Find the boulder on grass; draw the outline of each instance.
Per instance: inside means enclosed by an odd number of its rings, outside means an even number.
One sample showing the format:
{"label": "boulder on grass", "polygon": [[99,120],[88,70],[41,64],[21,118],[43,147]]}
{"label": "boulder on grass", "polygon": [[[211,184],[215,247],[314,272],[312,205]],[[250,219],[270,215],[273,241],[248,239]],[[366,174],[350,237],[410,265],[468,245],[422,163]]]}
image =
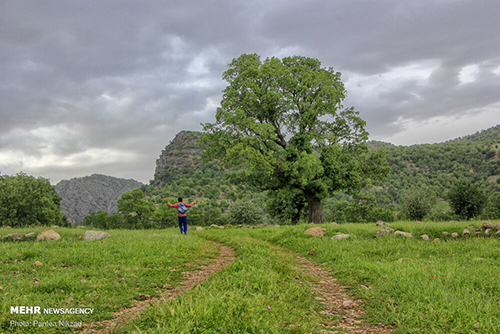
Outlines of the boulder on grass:
{"label": "boulder on grass", "polygon": [[61,239],[60,235],[56,232],[52,230],[45,230],[38,234],[37,239],[38,241],[49,240],[56,241]]}
{"label": "boulder on grass", "polygon": [[17,233],[13,233],[15,234],[8,234],[4,236],[3,235],[3,239],[8,239],[12,240],[19,241],[23,238],[23,234]]}
{"label": "boulder on grass", "polygon": [[351,236],[347,234],[341,234],[343,233],[339,234],[338,234],[332,237],[331,240],[336,240],[348,238]]}
{"label": "boulder on grass", "polygon": [[324,228],[320,227],[312,227],[305,231],[304,234],[309,234],[315,236],[322,236],[328,231]]}
{"label": "boulder on grass", "polygon": [[482,226],[485,229],[490,229],[494,228],[494,225],[490,222],[484,222]]}
{"label": "boulder on grass", "polygon": [[110,237],[110,234],[105,232],[99,231],[86,231],[83,236],[82,239],[87,241],[94,240],[99,240]]}
{"label": "boulder on grass", "polygon": [[25,234],[24,237],[29,239],[33,238],[37,237],[36,236],[34,232],[32,232]]}
{"label": "boulder on grass", "polygon": [[408,232],[398,231],[394,232],[395,235],[399,235],[406,238],[412,238],[412,234]]}
{"label": "boulder on grass", "polygon": [[425,241],[428,241],[429,240],[429,236],[426,234],[422,235],[421,234],[421,238]]}
{"label": "boulder on grass", "polygon": [[378,230],[374,235],[375,239],[376,238],[380,236],[389,234],[394,232],[394,229],[390,228],[391,227],[387,227],[383,229],[382,228],[378,229]]}

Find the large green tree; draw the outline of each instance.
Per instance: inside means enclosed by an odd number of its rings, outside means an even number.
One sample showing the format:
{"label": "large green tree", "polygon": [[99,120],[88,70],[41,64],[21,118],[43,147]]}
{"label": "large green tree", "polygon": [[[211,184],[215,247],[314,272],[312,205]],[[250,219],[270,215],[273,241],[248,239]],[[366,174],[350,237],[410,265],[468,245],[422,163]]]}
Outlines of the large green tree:
{"label": "large green tree", "polygon": [[320,202],[331,193],[340,190],[355,191],[370,185],[372,180],[383,180],[389,171],[382,151],[369,151],[365,144],[368,137],[364,122],[353,108],[342,107],[346,92],[339,73],[330,68],[323,68],[319,60],[300,56],[282,58],[268,58],[263,62],[258,54],[243,54],[231,62],[222,77],[229,83],[223,92],[221,104],[216,113],[216,122],[204,124],[204,134],[199,143],[205,149],[204,160],[219,159],[222,165],[242,167],[238,179],[258,190],[269,190],[295,194],[298,189],[308,202],[309,222],[320,223],[324,221]]}
{"label": "large green tree", "polygon": [[20,227],[30,225],[48,225],[61,224],[63,221],[63,217],[60,211],[60,205],[61,197],[57,195],[55,190],[48,180],[40,177],[36,178],[23,173],[19,173],[14,176],[5,175],[0,177],[0,225],[16,227]]}

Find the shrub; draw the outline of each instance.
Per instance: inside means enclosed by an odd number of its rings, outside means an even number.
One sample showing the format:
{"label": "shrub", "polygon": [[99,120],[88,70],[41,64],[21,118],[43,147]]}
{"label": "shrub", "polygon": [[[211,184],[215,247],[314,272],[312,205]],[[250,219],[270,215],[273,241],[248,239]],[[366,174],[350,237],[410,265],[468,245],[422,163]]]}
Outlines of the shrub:
{"label": "shrub", "polygon": [[263,221],[263,217],[261,211],[253,203],[249,202],[238,201],[232,204],[229,209],[228,218],[228,223],[235,225],[240,224],[249,225],[253,225],[261,223]]}

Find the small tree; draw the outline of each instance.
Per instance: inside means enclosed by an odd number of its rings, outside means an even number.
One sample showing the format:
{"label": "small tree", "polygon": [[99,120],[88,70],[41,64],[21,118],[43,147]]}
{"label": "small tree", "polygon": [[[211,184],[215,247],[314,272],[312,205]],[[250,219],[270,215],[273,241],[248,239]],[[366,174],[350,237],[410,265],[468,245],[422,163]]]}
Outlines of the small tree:
{"label": "small tree", "polygon": [[149,223],[149,219],[155,211],[155,207],[153,203],[147,202],[144,198],[143,192],[139,189],[135,189],[131,192],[124,193],[117,203],[119,212],[126,216],[127,221],[135,220],[136,222],[141,224],[143,228],[148,227]]}
{"label": "small tree", "polygon": [[262,214],[257,207],[253,203],[249,202],[238,201],[238,202],[233,203],[230,207],[228,215],[228,222],[235,225],[237,224],[252,225],[261,223],[263,219]]}
{"label": "small tree", "polygon": [[432,208],[435,203],[435,197],[430,194],[431,193],[424,189],[413,189],[402,192],[401,197],[401,208],[404,213],[409,219],[414,220],[421,220],[428,214],[432,211]]}
{"label": "small tree", "polygon": [[480,214],[485,206],[487,200],[487,196],[485,190],[467,180],[463,179],[454,182],[452,188],[448,191],[447,198],[452,209],[460,218],[468,220]]}

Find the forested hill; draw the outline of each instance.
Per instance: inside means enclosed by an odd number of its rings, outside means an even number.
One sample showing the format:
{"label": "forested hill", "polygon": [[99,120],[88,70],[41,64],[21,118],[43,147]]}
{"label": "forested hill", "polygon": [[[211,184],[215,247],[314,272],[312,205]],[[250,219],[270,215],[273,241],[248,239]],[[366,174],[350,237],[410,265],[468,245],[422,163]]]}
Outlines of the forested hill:
{"label": "forested hill", "polygon": [[[400,201],[399,195],[402,190],[416,188],[425,188],[429,190],[438,198],[444,198],[446,192],[457,178],[463,177],[484,186],[491,191],[500,191],[500,186],[497,182],[500,178],[500,125],[469,135],[441,143],[406,146],[398,146],[388,143],[377,141],[368,142],[368,147],[384,150],[391,169],[391,173],[385,182],[379,187],[375,187],[371,190],[379,205],[396,204]],[[239,193],[243,188],[237,188],[228,180],[224,178],[228,173],[219,168],[215,162],[204,164],[201,160],[201,151],[196,142],[201,136],[201,132],[181,131],[165,148],[157,161],[155,177],[151,185],[147,190],[151,195],[163,193],[169,193],[171,197],[181,193],[187,196],[203,196],[213,200],[220,197],[229,199],[243,196]]]}
{"label": "forested hill", "polygon": [[370,142],[369,146],[373,148],[380,148],[384,150],[391,169],[391,173],[376,196],[379,204],[393,203],[398,201],[400,190],[407,189],[425,187],[433,191],[438,198],[443,198],[455,179],[460,178],[466,178],[473,182],[483,185],[490,191],[498,191],[500,187],[499,183],[500,173],[500,125],[476,133],[472,135],[459,138],[441,143],[406,146],[398,146],[381,142]]}
{"label": "forested hill", "polygon": [[66,216],[71,223],[80,223],[86,215],[100,211],[106,211],[110,214],[117,213],[117,200],[126,192],[140,187],[144,184],[132,179],[124,179],[96,174],[79,178],[73,178],[69,180],[62,180],[55,186],[55,190],[61,198],[61,213]]}

